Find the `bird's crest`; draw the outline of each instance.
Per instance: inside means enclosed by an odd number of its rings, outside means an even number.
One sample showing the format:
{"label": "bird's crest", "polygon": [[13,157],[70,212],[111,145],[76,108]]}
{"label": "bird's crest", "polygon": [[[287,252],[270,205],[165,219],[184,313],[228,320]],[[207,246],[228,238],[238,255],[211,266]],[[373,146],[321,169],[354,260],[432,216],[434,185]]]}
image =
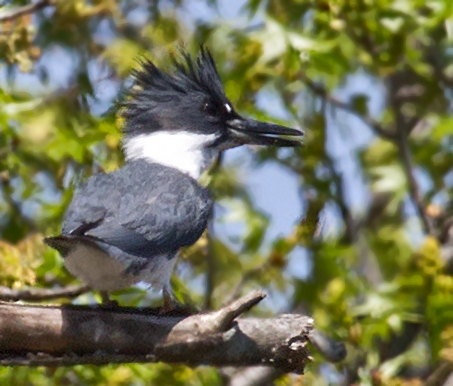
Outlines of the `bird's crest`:
{"label": "bird's crest", "polygon": [[168,103],[176,104],[189,96],[191,97],[198,93],[207,97],[217,105],[229,103],[224,91],[214,60],[206,46],[201,46],[197,58],[182,50],[178,55],[172,57],[173,70],[168,71],[160,69],[149,59],[141,59],[140,68],[131,72],[135,83],[127,93],[127,98],[122,104],[123,109],[121,114],[126,120],[125,132],[140,131],[145,119],[148,130],[152,127],[159,130],[159,110],[165,109],[164,105]]}
{"label": "bird's crest", "polygon": [[149,59],[142,60],[140,69],[134,70],[132,74],[136,82],[136,85],[147,89],[151,95],[153,90],[155,94],[164,91],[175,91],[179,93],[185,93],[193,91],[200,91],[208,93],[215,97],[224,97],[224,93],[222,84],[213,58],[209,51],[206,47],[200,46],[200,52],[196,58],[185,51],[181,50],[179,56],[173,56],[173,64],[174,70],[172,73],[161,70]]}

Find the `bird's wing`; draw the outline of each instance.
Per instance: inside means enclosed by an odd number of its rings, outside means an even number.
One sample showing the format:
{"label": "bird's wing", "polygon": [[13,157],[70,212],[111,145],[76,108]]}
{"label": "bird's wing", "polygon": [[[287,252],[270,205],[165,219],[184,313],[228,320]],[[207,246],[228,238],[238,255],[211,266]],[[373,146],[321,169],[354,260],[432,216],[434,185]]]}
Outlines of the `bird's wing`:
{"label": "bird's wing", "polygon": [[175,252],[183,246],[192,244],[199,238],[206,227],[212,204],[207,191],[186,175],[169,168],[162,168],[155,165],[142,165],[142,168],[132,168],[127,166],[113,173],[93,176],[76,194],[66,216],[63,233],[80,236],[85,236],[120,249],[129,254],[142,257],[148,257],[158,254]]}
{"label": "bird's wing", "polygon": [[111,174],[104,174],[100,173],[91,177],[79,188],[75,192],[70,205],[65,214],[62,232],[63,235],[67,234],[82,236],[88,230],[94,227],[103,221],[108,216],[108,207],[105,198],[108,191],[110,201],[117,201],[121,198],[115,190],[115,180]]}

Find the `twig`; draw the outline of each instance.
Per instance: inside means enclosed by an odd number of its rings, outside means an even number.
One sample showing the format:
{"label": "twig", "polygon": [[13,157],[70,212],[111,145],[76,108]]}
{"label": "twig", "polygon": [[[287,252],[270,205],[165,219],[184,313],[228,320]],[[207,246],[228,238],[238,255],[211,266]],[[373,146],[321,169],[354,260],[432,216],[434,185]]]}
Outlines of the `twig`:
{"label": "twig", "polygon": [[34,3],[32,3],[18,8],[12,11],[0,13],[0,22],[10,21],[20,17],[37,11],[48,6],[56,5],[54,0],[41,0]]}
{"label": "twig", "polygon": [[254,291],[233,302],[227,306],[216,312],[217,322],[217,331],[223,331],[227,329],[236,318],[242,314],[250,309],[261,301],[266,297],[265,293],[261,291]]}
{"label": "twig", "polygon": [[32,288],[16,290],[6,287],[0,287],[0,300],[5,301],[39,301],[56,299],[61,298],[74,298],[91,290],[87,285],[75,285],[66,287],[54,289],[38,288]]}
{"label": "twig", "polygon": [[382,362],[395,358],[406,351],[423,331],[423,325],[418,322],[413,322],[405,321],[402,326],[401,332],[397,333],[392,333],[388,339],[383,339],[381,338],[376,341],[376,347],[378,348],[380,356]]}
{"label": "twig", "polygon": [[[346,241],[349,243],[353,243],[357,242],[357,228],[350,210],[346,203],[346,199],[344,193],[344,179],[342,175],[335,170],[334,162],[330,154],[325,150],[325,159],[329,170],[331,174],[333,180],[336,186],[336,202],[340,209],[344,224],[345,224],[345,231]],[[325,103],[323,103],[322,112],[325,116]]]}
{"label": "twig", "polygon": [[13,189],[11,186],[9,177],[4,178],[0,178],[0,187],[3,194],[3,198],[6,203],[9,207],[13,217],[18,218],[27,226],[29,231],[36,231],[36,225],[32,219],[25,215],[22,206],[14,200],[13,195]]}
{"label": "twig", "polygon": [[311,91],[316,95],[322,98],[326,101],[332,105],[350,113],[355,116],[359,118],[377,134],[382,137],[389,140],[396,140],[396,134],[391,133],[387,130],[382,127],[379,123],[368,116],[364,116],[359,113],[350,106],[350,105],[339,100],[330,95],[322,86],[316,84],[311,80],[302,73],[302,80]]}
{"label": "twig", "polygon": [[[207,236],[208,250],[206,258],[206,284],[204,298],[204,310],[208,310],[212,309],[212,296],[214,291],[215,285],[215,276],[216,266],[214,253],[213,249],[214,235],[214,229],[215,209],[213,205],[211,212],[208,224],[208,231]],[[221,153],[217,158],[214,165],[210,171],[210,173],[216,173],[221,166],[223,157]]]}
{"label": "twig", "polygon": [[452,217],[447,218],[442,225],[439,234],[439,241],[443,244],[448,243],[451,236],[450,235],[450,230],[453,226],[453,214],[452,212]]}
{"label": "twig", "polygon": [[427,46],[426,57],[426,61],[433,67],[434,71],[434,76],[442,82],[446,87],[451,88],[453,87],[453,77],[447,75],[444,70],[443,65],[442,56],[438,54],[443,50],[439,43]]}
{"label": "twig", "polygon": [[412,200],[416,208],[418,215],[422,221],[424,232],[428,234],[433,234],[433,228],[427,213],[425,209],[419,189],[413,173],[413,167],[412,163],[410,150],[409,145],[408,138],[406,134],[402,128],[400,128],[399,133],[398,139],[399,149],[399,154],[408,185],[409,189],[409,193]]}
{"label": "twig", "polygon": [[444,385],[446,380],[448,379],[450,375],[453,371],[453,366],[452,364],[447,362],[443,362],[436,368],[430,376],[426,379],[425,386],[437,386]]}
{"label": "twig", "polygon": [[265,293],[261,291],[253,291],[216,312],[200,315],[203,320],[202,324],[198,320],[189,318],[183,321],[168,334],[173,338],[184,335],[189,331],[196,331],[197,336],[219,333],[226,331],[231,325],[234,319],[251,308],[265,298]]}
{"label": "twig", "polygon": [[208,245],[207,250],[208,248],[206,259],[206,274],[205,278],[206,282],[204,297],[204,302],[203,309],[207,311],[212,309],[212,296],[214,291],[215,285],[215,271],[216,269],[215,258],[213,250],[213,246],[214,228],[213,224],[214,212],[214,208],[212,208],[212,211],[208,225],[207,240]]}
{"label": "twig", "polygon": [[270,261],[266,260],[264,263],[259,266],[243,273],[241,279],[235,288],[233,292],[229,298],[228,303],[232,302],[239,297],[247,282],[259,274],[263,271],[270,265]]}
{"label": "twig", "polygon": [[413,175],[413,170],[408,142],[407,134],[401,127],[398,133],[391,133],[386,130],[377,122],[368,116],[364,116],[355,111],[351,106],[331,96],[323,87],[316,84],[304,75],[302,74],[303,81],[312,92],[331,104],[344,110],[358,117],[380,136],[399,144],[400,156],[409,186],[409,191],[412,199],[417,209],[418,214],[422,221],[424,230],[427,234],[432,234],[433,230],[427,214],[425,210],[417,184]]}
{"label": "twig", "polygon": [[303,372],[306,364],[310,360],[306,345],[310,333],[313,328],[313,319],[300,315],[283,315],[273,318],[240,318],[231,323],[232,318],[249,308],[264,296],[259,291],[248,295],[222,310],[212,313],[187,316],[158,316],[158,310],[120,307],[111,309],[73,305],[60,307],[46,306],[29,306],[7,303],[0,304],[0,365],[53,366],[84,364],[147,362],[163,361],[169,363],[182,363],[193,366],[202,365],[243,367],[256,365],[274,367],[284,372]]}

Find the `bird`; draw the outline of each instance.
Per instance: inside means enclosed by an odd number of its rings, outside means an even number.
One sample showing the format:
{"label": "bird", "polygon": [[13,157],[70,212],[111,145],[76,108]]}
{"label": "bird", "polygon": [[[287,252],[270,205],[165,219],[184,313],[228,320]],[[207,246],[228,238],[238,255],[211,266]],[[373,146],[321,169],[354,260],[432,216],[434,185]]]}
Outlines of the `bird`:
{"label": "bird", "polygon": [[79,280],[100,293],[104,305],[112,304],[109,293],[143,282],[155,289],[163,292],[164,308],[171,309],[173,300],[170,285],[170,278],[180,249],[195,243],[206,229],[214,205],[209,190],[199,183],[202,173],[209,169],[223,151],[243,145],[258,145],[284,147],[301,146],[303,130],[260,121],[240,116],[226,95],[215,62],[208,48],[201,46],[196,57],[182,49],[178,55],[172,55],[172,68],[160,69],[149,59],[141,59],[139,67],[132,71],[132,85],[127,91],[119,113],[124,121],[122,143],[125,159],[123,166],[109,173],[98,173],[87,179],[75,192],[63,219],[61,234],[45,238],[44,242],[62,254],[67,270]]}

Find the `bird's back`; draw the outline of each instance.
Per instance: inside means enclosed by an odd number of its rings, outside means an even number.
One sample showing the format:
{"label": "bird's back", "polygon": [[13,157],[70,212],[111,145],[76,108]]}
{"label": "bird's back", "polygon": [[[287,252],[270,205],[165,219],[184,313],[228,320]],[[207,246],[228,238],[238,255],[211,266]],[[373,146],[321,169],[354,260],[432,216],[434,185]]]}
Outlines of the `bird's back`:
{"label": "bird's back", "polygon": [[143,256],[151,253],[163,253],[177,250],[183,246],[192,244],[200,237],[206,226],[212,204],[208,191],[191,178],[175,169],[143,161],[135,161],[127,164],[122,168],[108,174],[101,174],[91,177],[81,188],[77,190],[65,216],[62,232],[63,235],[79,235],[88,236],[115,246],[134,255]]}

